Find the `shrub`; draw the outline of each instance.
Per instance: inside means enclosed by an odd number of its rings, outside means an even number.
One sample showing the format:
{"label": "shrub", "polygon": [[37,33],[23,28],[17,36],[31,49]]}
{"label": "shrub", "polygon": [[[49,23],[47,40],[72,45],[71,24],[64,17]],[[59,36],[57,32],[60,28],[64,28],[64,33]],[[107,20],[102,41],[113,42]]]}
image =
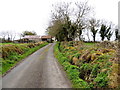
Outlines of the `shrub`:
{"label": "shrub", "polygon": [[69,61],[66,57],[61,57],[61,60],[62,62]]}
{"label": "shrub", "polygon": [[79,58],[81,54],[79,53],[77,53],[73,55],[74,57]]}
{"label": "shrub", "polygon": [[108,59],[106,60],[110,59],[110,55],[104,54],[102,55],[101,55],[97,58],[100,59]]}
{"label": "shrub", "polygon": [[108,83],[107,73],[102,72],[98,74],[94,81],[97,82],[95,84],[99,87],[107,87]]}
{"label": "shrub", "polygon": [[80,68],[80,78],[85,79],[83,80],[89,79],[85,77],[89,77],[90,74],[92,70],[92,65],[87,63],[83,64],[82,65]]}
{"label": "shrub", "polygon": [[92,77],[94,77],[95,78],[99,72],[99,70],[100,72],[99,67],[100,69],[99,64],[94,64],[94,65],[91,72]]}

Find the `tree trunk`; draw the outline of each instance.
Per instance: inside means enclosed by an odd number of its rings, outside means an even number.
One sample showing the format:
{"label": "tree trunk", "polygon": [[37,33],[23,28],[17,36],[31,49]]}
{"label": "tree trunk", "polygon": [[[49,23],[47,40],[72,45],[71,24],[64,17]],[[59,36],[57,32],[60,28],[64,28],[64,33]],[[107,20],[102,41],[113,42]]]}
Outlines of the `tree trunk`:
{"label": "tree trunk", "polygon": [[95,41],[95,35],[93,35],[94,43]]}
{"label": "tree trunk", "polygon": [[87,32],[88,41],[90,41],[89,32]]}

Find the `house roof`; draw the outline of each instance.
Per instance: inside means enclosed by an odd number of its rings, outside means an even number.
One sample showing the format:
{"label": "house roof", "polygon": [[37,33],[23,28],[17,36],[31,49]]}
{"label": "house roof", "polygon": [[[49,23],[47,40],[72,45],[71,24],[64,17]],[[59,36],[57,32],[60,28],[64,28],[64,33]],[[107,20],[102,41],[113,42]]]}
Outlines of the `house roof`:
{"label": "house roof", "polygon": [[51,36],[41,36],[42,39],[51,39],[53,37]]}
{"label": "house roof", "polygon": [[28,39],[40,39],[40,36],[34,35],[27,35],[23,37],[23,39],[27,38]]}

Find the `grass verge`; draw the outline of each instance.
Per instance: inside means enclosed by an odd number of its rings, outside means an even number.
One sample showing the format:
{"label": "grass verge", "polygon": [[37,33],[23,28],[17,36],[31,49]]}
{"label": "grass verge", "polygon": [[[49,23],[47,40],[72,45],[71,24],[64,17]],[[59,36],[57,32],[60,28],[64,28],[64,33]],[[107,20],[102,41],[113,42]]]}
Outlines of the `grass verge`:
{"label": "grass verge", "polygon": [[79,75],[80,71],[79,73],[79,67],[75,66],[76,65],[71,65],[69,62],[68,58],[65,57],[59,50],[59,43],[60,45],[59,41],[54,47],[54,53],[59,62],[64,68],[64,69],[67,73],[68,78],[70,79],[72,83],[72,87],[75,88],[89,88],[88,83],[83,80],[80,78],[79,79]]}
{"label": "grass verge", "polygon": [[43,43],[39,45],[32,48],[26,48],[28,49],[24,51],[26,52],[22,54],[14,53],[16,52],[12,53],[13,54],[8,57],[9,58],[2,59],[4,58],[0,58],[0,67],[1,65],[0,70],[1,71],[3,72],[0,72],[0,76],[2,74],[3,75],[12,68],[16,65],[19,63],[17,62],[19,62],[23,59],[25,58],[39,49],[47,45],[49,43]]}
{"label": "grass verge", "polygon": [[118,87],[117,80],[117,74],[118,70],[117,68],[118,64],[117,63],[116,50],[109,47],[100,47],[101,45],[101,43],[96,45],[95,44],[79,42],[69,41],[71,42],[63,42],[57,43],[55,47],[54,46],[55,54],[55,55],[58,60],[63,66],[67,74],[73,85],[73,88],[91,88],[89,89],[96,88],[103,89],[116,88]]}

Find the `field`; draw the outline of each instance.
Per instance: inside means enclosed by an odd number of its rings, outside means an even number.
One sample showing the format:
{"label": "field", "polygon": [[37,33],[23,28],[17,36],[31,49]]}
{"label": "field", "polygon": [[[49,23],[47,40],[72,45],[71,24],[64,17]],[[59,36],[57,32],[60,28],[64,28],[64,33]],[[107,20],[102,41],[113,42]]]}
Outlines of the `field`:
{"label": "field", "polygon": [[96,43],[90,43],[76,42],[73,41],[69,42],[65,42],[57,43],[54,49],[55,49],[55,55],[56,57],[63,66],[65,70],[66,71],[68,76],[72,83],[74,88],[114,88],[118,87],[117,79],[118,75],[117,73],[118,71],[118,65],[116,56],[117,52],[116,44],[108,43],[110,42]]}
{"label": "field", "polygon": [[13,67],[20,61],[37,50],[44,46],[48,44],[49,43],[44,42],[40,42],[38,43],[27,43],[23,44],[25,43],[19,44],[9,43],[5,43],[1,44],[0,49],[1,50],[0,53],[2,53],[1,57],[2,57],[0,60],[0,69],[1,73],[0,74],[2,74],[2,75],[6,73],[7,71]]}

